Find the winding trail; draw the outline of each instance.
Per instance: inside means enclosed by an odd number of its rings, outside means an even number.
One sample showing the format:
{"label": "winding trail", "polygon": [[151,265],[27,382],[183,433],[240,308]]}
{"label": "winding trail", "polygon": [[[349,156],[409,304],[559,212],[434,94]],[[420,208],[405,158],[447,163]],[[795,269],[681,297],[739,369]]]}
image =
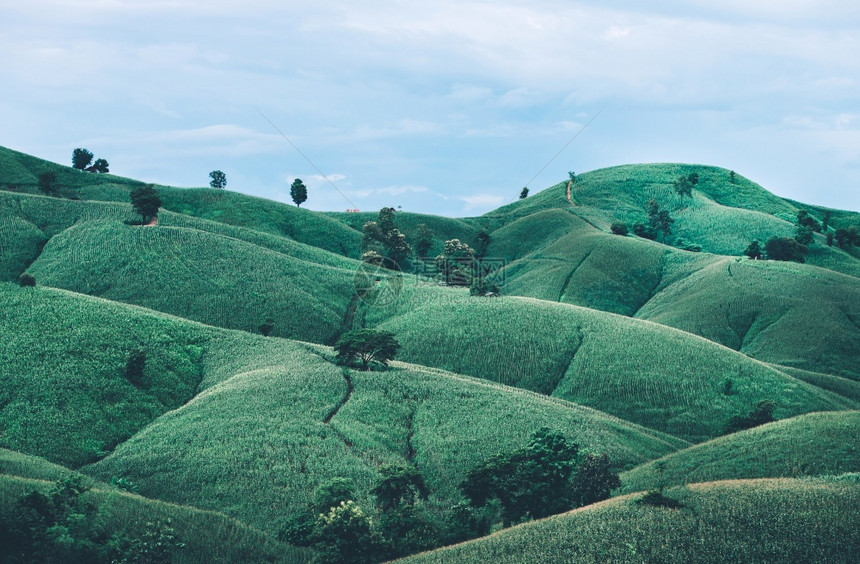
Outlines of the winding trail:
{"label": "winding trail", "polygon": [[354,385],[348,372],[344,370],[343,376],[347,383],[347,390],[345,395],[342,399],[323,420],[323,423],[328,425],[341,409],[349,400],[354,390]]}
{"label": "winding trail", "polygon": [[574,203],[572,200],[572,194],[571,190],[572,184],[572,180],[569,180],[566,187],[566,196],[568,201],[572,204]]}

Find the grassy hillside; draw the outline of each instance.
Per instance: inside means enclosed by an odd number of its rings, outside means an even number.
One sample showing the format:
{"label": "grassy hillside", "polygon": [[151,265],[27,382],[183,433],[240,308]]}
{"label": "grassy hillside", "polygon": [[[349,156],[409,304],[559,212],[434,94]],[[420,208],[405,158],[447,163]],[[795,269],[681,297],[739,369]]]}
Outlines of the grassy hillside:
{"label": "grassy hillside", "polygon": [[[169,550],[170,562],[181,563],[280,562],[285,563],[308,562],[305,552],[278,542],[264,534],[220,513],[151,500],[96,483],[81,497],[94,507],[94,529],[107,536],[118,534],[131,538],[143,538],[148,529],[148,523],[166,523],[168,519],[178,542],[184,543],[184,547]],[[15,516],[15,505],[21,497],[33,491],[49,492],[58,477],[69,474],[65,471],[47,481],[0,473],[0,516],[11,517]],[[6,556],[4,545],[0,550],[0,559]],[[44,464],[36,459],[31,463],[37,467]]]}
{"label": "grassy hillside", "polygon": [[[748,413],[758,401],[771,398],[776,402],[778,418],[819,410],[856,408],[856,402],[819,389],[717,344],[661,325],[563,304],[523,298],[480,298],[468,296],[466,291],[407,282],[398,301],[390,306],[368,308],[363,321],[395,333],[402,344],[402,359],[540,392],[590,406],[625,419],[696,442],[717,436],[731,416]],[[733,393],[725,395],[725,382],[731,379]]]}
{"label": "grassy hillside", "polygon": [[[5,283],[0,286],[0,400],[0,446],[48,458],[52,461],[75,467],[97,459],[165,412],[181,405],[193,397],[202,376],[201,359],[205,341],[212,333],[207,328],[161,315],[92,298],[86,299],[58,290],[39,288],[21,288]],[[135,383],[125,373],[130,354],[136,350],[146,351],[146,362],[142,377]]]}
{"label": "grassy hillside", "polygon": [[694,333],[764,361],[814,371],[860,379],[856,360],[860,354],[860,280],[823,269],[792,263],[724,258],[663,289],[637,312],[638,317]]}
{"label": "grassy hillside", "polygon": [[694,333],[759,359],[812,371],[859,378],[855,360],[860,353],[860,279],[808,265],[723,257],[704,253],[691,253],[634,237],[623,237],[603,232],[568,211],[553,208],[523,217],[493,232],[488,256],[506,258],[503,293],[563,302],[643,318]]}
{"label": "grassy hillside", "polygon": [[[426,478],[435,507],[448,508],[460,498],[457,488],[467,470],[493,454],[518,449],[537,428],[545,425],[562,430],[572,440],[591,450],[608,453],[618,468],[653,458],[685,445],[682,441],[632,425],[601,413],[562,401],[442,372],[398,363],[388,372],[348,373],[349,382],[324,349],[292,344],[286,341],[257,339],[251,347],[249,341],[217,347],[224,359],[232,359],[229,371],[236,374],[228,378],[226,369],[221,369],[208,388],[183,407],[160,418],[100,462],[84,470],[103,479],[116,475],[132,480],[148,496],[220,510],[266,530],[277,530],[285,519],[302,511],[315,489],[325,479],[345,475],[356,482],[362,506],[371,507],[369,490],[378,478],[379,465],[389,462],[413,462]],[[221,366],[220,356],[211,361]]]}
{"label": "grassy hillside", "polygon": [[850,481],[783,479],[708,483],[670,489],[667,494],[680,499],[685,508],[676,510],[639,505],[635,502],[639,495],[617,498],[565,514],[511,528],[484,538],[404,559],[407,563],[506,563],[539,562],[545,563],[652,562],[677,563],[747,562],[792,563],[800,562],[843,563],[854,561],[860,550],[860,519],[855,509],[860,502],[860,488]]}
{"label": "grassy hillside", "polygon": [[117,221],[94,221],[75,225],[52,238],[29,270],[40,283],[122,302],[135,304],[216,326],[254,331],[267,319],[274,319],[274,335],[327,343],[338,334],[350,297],[354,292],[353,271],[322,266],[230,238],[187,228],[158,226],[154,227],[129,226]]}
{"label": "grassy hillside", "polygon": [[661,485],[670,486],[689,483],[748,478],[764,478],[836,475],[848,472],[860,472],[860,447],[850,437],[860,436],[860,411],[807,414],[718,438],[668,455],[658,460],[652,461],[621,475],[625,493],[655,488]]}

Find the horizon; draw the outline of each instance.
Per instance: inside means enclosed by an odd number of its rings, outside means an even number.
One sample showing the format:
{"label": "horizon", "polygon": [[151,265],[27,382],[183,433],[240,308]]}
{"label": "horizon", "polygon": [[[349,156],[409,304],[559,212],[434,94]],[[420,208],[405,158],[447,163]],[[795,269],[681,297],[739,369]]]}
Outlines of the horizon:
{"label": "horizon", "polygon": [[0,40],[12,54],[0,103],[4,146],[68,166],[73,148],[85,147],[110,162],[111,173],[166,186],[207,187],[211,169],[227,173],[227,189],[290,204],[289,185],[298,176],[308,187],[307,208],[319,211],[376,210],[384,206],[451,217],[476,216],[516,200],[524,184],[534,193],[566,179],[568,170],[580,173],[619,165],[656,162],[701,164],[733,170],[781,197],[836,209],[860,211],[860,63],[849,54],[860,50],[860,7],[846,1],[757,3],[669,2],[649,8],[624,0],[602,3],[443,2],[429,6],[407,2],[356,7],[328,1],[308,7],[256,0],[238,7],[221,1],[203,6],[184,1],[153,4],[139,1],[46,0],[6,7]]}

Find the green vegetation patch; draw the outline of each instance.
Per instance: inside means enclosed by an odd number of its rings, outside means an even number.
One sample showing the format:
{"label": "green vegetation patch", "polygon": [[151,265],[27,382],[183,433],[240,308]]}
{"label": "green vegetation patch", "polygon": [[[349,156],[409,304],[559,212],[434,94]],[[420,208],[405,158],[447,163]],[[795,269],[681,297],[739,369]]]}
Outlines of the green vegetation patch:
{"label": "green vegetation patch", "polygon": [[860,472],[860,447],[850,438],[860,436],[860,411],[808,414],[727,435],[668,455],[658,460],[652,461],[621,475],[624,491],[629,492],[690,483],[734,479],[790,477],[834,475],[850,472]]}
{"label": "green vegetation patch", "polygon": [[804,480],[780,479],[701,484],[667,490],[667,495],[679,499],[684,507],[673,509],[636,504],[640,494],[614,499],[565,514],[518,526],[483,538],[404,559],[404,563],[508,563],[535,562],[550,563],[585,562],[660,562],[684,564],[722,562],[747,562],[792,563],[800,562],[841,563],[853,561],[860,550],[860,520],[856,508],[860,502],[860,486],[835,480]]}

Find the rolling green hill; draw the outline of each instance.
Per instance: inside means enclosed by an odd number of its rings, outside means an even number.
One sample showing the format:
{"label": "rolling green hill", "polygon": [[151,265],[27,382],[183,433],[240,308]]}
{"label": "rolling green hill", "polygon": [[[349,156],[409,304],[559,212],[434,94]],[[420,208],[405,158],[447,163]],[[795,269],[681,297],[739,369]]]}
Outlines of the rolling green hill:
{"label": "rolling green hill", "polygon": [[53,237],[29,270],[41,283],[122,302],[135,304],[217,326],[254,331],[268,319],[274,320],[274,335],[327,343],[338,335],[354,286],[354,271],[322,266],[237,240],[189,228],[129,226],[117,221],[92,221],[78,224]]}
{"label": "rolling green hill", "polygon": [[844,412],[812,413],[742,431],[699,444],[645,464],[622,474],[623,491],[630,492],[689,483],[736,479],[792,477],[824,475],[836,475],[848,472],[860,472],[860,446],[848,437],[860,437],[860,412]]}
{"label": "rolling green hill", "polygon": [[[273,540],[289,520],[305,512],[316,487],[337,476],[353,479],[360,505],[376,517],[371,491],[386,463],[414,464],[426,480],[431,495],[422,508],[435,525],[444,525],[463,498],[458,487],[469,470],[494,455],[518,450],[539,427],[557,429],[587,452],[607,452],[627,491],[666,486],[685,506],[679,510],[642,506],[630,495],[414,558],[418,561],[847,562],[860,551],[857,427],[860,422],[860,247],[841,251],[816,234],[805,265],[753,260],[740,256],[751,239],[793,235],[797,210],[830,215],[830,228],[853,226],[860,214],[785,201],[745,178],[714,166],[663,164],[618,166],[579,175],[567,200],[567,181],[480,217],[456,219],[397,211],[396,223],[414,246],[421,223],[433,232],[432,257],[453,237],[474,245],[479,230],[490,234],[487,258],[505,261],[501,296],[479,297],[417,275],[385,273],[357,279],[362,225],[376,213],[319,213],[224,190],[157,187],[164,202],[155,226],[136,226],[128,192],[144,183],[115,176],[86,173],[0,147],[0,517],[11,515],[22,492],[46,488],[73,468],[86,475],[100,530],[140,535],[147,521],[172,519],[188,550],[174,554],[176,562],[229,561],[306,562],[313,554]],[[343,332],[361,326],[392,331],[403,346],[389,369],[363,373],[337,366],[330,346]],[[676,219],[665,242],[610,234],[610,223],[644,221],[652,197]],[[762,400],[774,400],[778,422],[720,437],[729,418],[748,414]],[[671,183],[695,171],[700,176],[691,198],[679,197]],[[43,172],[55,172],[60,197],[43,196],[36,185]],[[370,281],[394,293],[356,291],[356,283]],[[24,272],[36,277],[36,288],[12,284]],[[107,482],[126,484],[147,498],[117,490]],[[704,251],[682,250],[681,240]]]}
{"label": "rolling green hill", "polygon": [[[171,562],[180,563],[282,562],[286,564],[307,561],[306,551],[283,544],[260,532],[220,513],[147,499],[107,485],[38,458],[0,449],[0,516],[14,514],[16,501],[33,490],[48,493],[55,481],[68,476],[76,475],[89,490],[82,497],[95,507],[94,521],[96,529],[106,536],[117,534],[132,538],[143,538],[150,523],[169,523],[183,547],[170,550]],[[4,545],[0,550],[0,560],[7,556]]]}
{"label": "rolling green hill", "polygon": [[799,562],[844,563],[853,561],[860,550],[860,519],[855,509],[860,502],[860,489],[853,480],[815,479],[781,479],[707,483],[669,489],[667,495],[678,498],[685,507],[678,510],[637,505],[635,500],[642,495],[624,496],[564,514],[504,530],[487,537],[403,559],[403,563],[539,563],[658,562],[685,564],[723,562],[761,562],[790,564]]}
{"label": "rolling green hill", "polygon": [[[564,304],[517,297],[484,298],[470,297],[466,291],[407,281],[397,302],[387,307],[371,307],[363,314],[366,324],[394,332],[403,345],[401,356],[408,361],[466,374],[570,400],[695,442],[717,436],[731,416],[748,413],[759,400],[772,399],[776,402],[778,419],[812,411],[835,409],[856,409],[856,402],[810,385],[708,340],[657,324]],[[731,380],[733,393],[724,394],[726,380]]]}
{"label": "rolling green hill", "polygon": [[[369,495],[382,463],[411,462],[424,474],[431,492],[431,502],[440,510],[451,506],[460,498],[457,489],[467,470],[495,453],[511,451],[523,444],[532,432],[544,425],[559,429],[584,448],[608,453],[614,465],[624,467],[682,447],[684,442],[567,402],[435,370],[398,363],[390,371],[378,373],[350,372],[348,380],[323,349],[259,338],[254,348],[244,343],[231,349],[219,345],[220,354],[232,358],[233,376],[211,385],[185,406],[162,417],[114,451],[109,457],[83,470],[102,479],[120,475],[138,485],[146,496],[219,510],[265,530],[276,531],[284,520],[303,511],[315,488],[325,479],[342,475],[355,480],[362,506],[372,506]],[[245,356],[247,365],[234,359]]]}

